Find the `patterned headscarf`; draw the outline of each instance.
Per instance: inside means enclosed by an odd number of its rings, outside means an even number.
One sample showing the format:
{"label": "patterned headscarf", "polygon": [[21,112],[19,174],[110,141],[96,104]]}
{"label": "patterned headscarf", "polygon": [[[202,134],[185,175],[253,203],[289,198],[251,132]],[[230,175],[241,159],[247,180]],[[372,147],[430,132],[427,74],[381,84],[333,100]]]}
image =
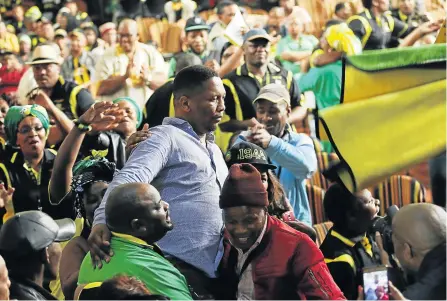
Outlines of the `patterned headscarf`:
{"label": "patterned headscarf", "polygon": [[97,182],[101,182],[110,183],[116,170],[116,166],[115,163],[111,162],[104,158],[98,157],[92,157],[90,156],[78,162],[73,168],[73,176],[71,186],[72,191],[74,194],[75,201],[74,202],[74,206],[78,213],[78,216],[85,216],[84,209],[82,202],[83,195],[85,190],[85,186]]}
{"label": "patterned headscarf", "polygon": [[143,113],[140,107],[139,106],[132,98],[128,97],[121,97],[114,100],[113,101],[115,104],[122,101],[125,101],[131,104],[134,108],[137,118],[137,128],[139,128],[142,122],[143,117]]}
{"label": "patterned headscarf", "polygon": [[38,118],[41,122],[48,136],[50,126],[50,122],[49,117],[46,110],[42,106],[35,104],[31,105],[19,106],[12,106],[7,113],[5,119],[5,124],[7,139],[8,143],[16,147],[17,133],[20,122],[28,116],[32,116]]}
{"label": "patterned headscarf", "polygon": [[347,24],[343,23],[328,27],[324,35],[327,41],[331,48],[335,49],[336,51],[345,53],[348,55],[354,55],[362,53],[362,45],[359,39],[355,35],[351,29],[349,28]]}

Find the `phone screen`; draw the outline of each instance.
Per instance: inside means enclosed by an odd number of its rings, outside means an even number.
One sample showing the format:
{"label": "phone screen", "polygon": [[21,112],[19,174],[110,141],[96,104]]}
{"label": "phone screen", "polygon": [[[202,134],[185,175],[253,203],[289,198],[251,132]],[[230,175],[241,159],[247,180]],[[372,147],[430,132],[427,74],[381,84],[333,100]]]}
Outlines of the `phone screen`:
{"label": "phone screen", "polygon": [[363,275],[364,291],[364,296],[365,300],[389,300],[389,292],[388,283],[387,268],[382,268],[384,269],[380,269],[368,271],[364,271]]}

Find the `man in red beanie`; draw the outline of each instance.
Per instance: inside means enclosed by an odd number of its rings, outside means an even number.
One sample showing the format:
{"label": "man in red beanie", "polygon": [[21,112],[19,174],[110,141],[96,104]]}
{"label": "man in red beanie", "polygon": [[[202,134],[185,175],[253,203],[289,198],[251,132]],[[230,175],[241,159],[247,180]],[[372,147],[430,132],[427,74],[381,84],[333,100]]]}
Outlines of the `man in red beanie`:
{"label": "man in red beanie", "polygon": [[325,263],[322,253],[307,235],[293,229],[279,220],[267,214],[268,198],[259,173],[251,164],[236,164],[230,167],[229,175],[224,184],[220,198],[219,205],[223,210],[223,216],[226,229],[224,244],[225,251],[219,269],[222,290],[217,298],[230,299],[260,300],[265,299],[276,300],[280,299],[285,300],[312,299],[336,300],[345,299],[343,294],[333,280]]}

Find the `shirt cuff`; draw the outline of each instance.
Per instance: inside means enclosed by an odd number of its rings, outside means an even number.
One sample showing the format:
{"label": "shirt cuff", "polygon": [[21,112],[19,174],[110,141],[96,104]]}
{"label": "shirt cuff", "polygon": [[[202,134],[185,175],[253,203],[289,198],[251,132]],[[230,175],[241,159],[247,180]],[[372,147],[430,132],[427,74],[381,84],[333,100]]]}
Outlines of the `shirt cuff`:
{"label": "shirt cuff", "polygon": [[273,135],[268,146],[265,150],[269,156],[270,157],[272,152],[274,152],[278,147],[281,143],[282,141],[283,140]]}

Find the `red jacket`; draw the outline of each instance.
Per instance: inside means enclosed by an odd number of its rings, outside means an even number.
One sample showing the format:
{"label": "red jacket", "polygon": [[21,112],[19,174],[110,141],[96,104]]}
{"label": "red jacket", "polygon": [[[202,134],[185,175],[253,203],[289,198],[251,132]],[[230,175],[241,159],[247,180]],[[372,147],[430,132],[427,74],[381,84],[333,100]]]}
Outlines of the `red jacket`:
{"label": "red jacket", "polygon": [[18,88],[18,86],[23,75],[27,70],[25,67],[20,70],[7,71],[6,66],[2,66],[0,69],[0,95],[4,93],[7,94],[14,92],[16,92]]}
{"label": "red jacket", "polygon": [[[320,299],[329,300],[345,300],[344,295],[335,283],[324,261],[324,257],[316,245],[307,235],[297,231],[275,218],[268,215],[267,227],[264,236],[259,245],[249,256],[242,270],[250,263],[252,267],[255,295],[255,300],[263,300],[267,299],[274,300]],[[238,276],[235,271],[237,262],[237,250],[230,245],[227,232],[224,239],[224,254],[219,269],[219,285],[221,289],[217,297],[223,299],[236,299]]]}

